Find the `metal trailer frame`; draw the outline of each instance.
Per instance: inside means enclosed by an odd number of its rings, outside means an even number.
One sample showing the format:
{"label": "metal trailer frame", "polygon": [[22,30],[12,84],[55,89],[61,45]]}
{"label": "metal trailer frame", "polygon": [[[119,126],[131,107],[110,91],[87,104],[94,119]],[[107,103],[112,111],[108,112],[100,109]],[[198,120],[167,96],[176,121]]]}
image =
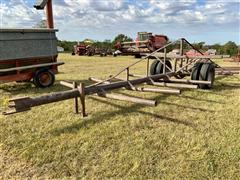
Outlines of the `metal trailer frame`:
{"label": "metal trailer frame", "polygon": [[[192,68],[197,62],[212,63],[217,68],[221,69],[221,71],[232,73],[226,70],[213,62],[210,58],[215,58],[218,56],[201,56],[189,57],[183,54],[184,50],[184,43],[202,54],[199,50],[195,49],[186,39],[183,38],[168,44],[139,60],[122,69],[122,70],[106,79],[102,80],[91,77],[88,79],[96,83],[85,87],[82,82],[78,85],[74,82],[66,82],[62,81],[60,84],[73,89],[69,90],[35,97],[29,97],[17,98],[9,100],[9,111],[3,113],[6,115],[25,111],[29,110],[33,107],[74,98],[74,107],[75,113],[79,113],[78,108],[78,97],[80,97],[81,111],[82,116],[86,117],[85,102],[85,95],[96,95],[102,97],[125,101],[137,103],[156,107],[157,103],[155,100],[150,100],[113,93],[108,92],[112,90],[122,88],[133,91],[144,92],[169,93],[172,94],[180,94],[182,88],[186,88],[197,89],[201,85],[211,85],[214,83],[210,81],[191,80],[185,79],[174,79],[171,77],[180,75],[189,76]],[[152,56],[163,64],[163,73],[151,75],[149,72],[150,62]],[[143,61],[146,61],[146,75],[136,75],[130,74],[130,68]],[[179,43],[180,55],[172,55],[167,53],[167,49],[170,45]],[[135,86],[144,83],[155,86],[161,86],[168,87],[168,89],[138,87]],[[166,65],[167,58],[170,58],[174,66],[172,69]],[[120,74],[125,74],[125,79],[118,78]],[[158,52],[163,51],[163,54]]]}
{"label": "metal trailer frame", "polygon": [[[34,76],[37,70],[42,69],[42,68],[45,69],[50,70],[55,74],[59,73],[58,72],[57,66],[63,65],[65,63],[63,62],[59,62],[43,63],[39,63],[41,62],[41,58],[37,58],[35,59],[28,60],[27,59],[28,64],[30,60],[31,61],[33,65],[21,66],[21,63],[24,63],[26,60],[14,60],[4,61],[0,63],[1,64],[15,64],[16,66],[17,67],[2,69],[0,69],[0,74],[4,74],[2,75],[0,75],[0,83],[5,83],[15,81],[19,82],[20,81],[25,81],[27,82],[31,80]],[[6,74],[8,75],[3,75]]]}

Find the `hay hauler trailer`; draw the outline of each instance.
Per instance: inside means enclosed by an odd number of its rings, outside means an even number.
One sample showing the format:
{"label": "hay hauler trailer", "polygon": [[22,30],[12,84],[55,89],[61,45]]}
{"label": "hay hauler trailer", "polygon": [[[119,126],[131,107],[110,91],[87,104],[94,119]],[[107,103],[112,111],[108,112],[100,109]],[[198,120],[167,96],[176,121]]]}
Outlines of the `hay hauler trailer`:
{"label": "hay hauler trailer", "polygon": [[42,88],[51,86],[55,80],[55,74],[58,72],[57,67],[65,63],[61,62],[57,62],[57,41],[56,34],[57,30],[53,29],[52,3],[51,0],[43,0],[41,1],[37,1],[34,7],[37,9],[42,9],[46,6],[47,21],[48,29],[0,29],[0,83],[10,82],[15,81],[20,82],[25,81],[29,81],[33,80],[33,83],[38,87],[42,87]]}
{"label": "hay hauler trailer", "polygon": [[[61,84],[70,88],[72,90],[63,91],[44,95],[36,97],[27,97],[17,98],[9,100],[9,110],[3,114],[7,115],[30,110],[33,107],[55,102],[57,102],[69,99],[74,99],[75,113],[78,113],[78,97],[80,97],[81,111],[82,116],[86,116],[85,107],[85,96],[92,95],[118,100],[132,102],[145,105],[153,106],[157,106],[157,101],[144,99],[111,92],[113,90],[123,88],[126,90],[141,92],[151,92],[160,93],[181,94],[181,88],[186,88],[197,89],[195,88],[207,89],[212,88],[214,81],[215,74],[218,74],[216,69],[220,69],[223,75],[227,73],[232,73],[216,64],[210,58],[218,58],[215,56],[205,56],[185,39],[182,38],[174,42],[169,43],[153,52],[145,57],[135,62],[124,68],[117,73],[104,80],[91,77],[88,79],[96,83],[85,87],[81,82],[79,86],[74,82],[61,82]],[[146,67],[144,68],[145,74],[139,75],[131,73],[137,63],[146,61]],[[190,57],[184,54],[186,46],[199,52],[202,56],[194,56]],[[168,47],[174,44],[179,45],[179,55],[172,55],[167,52]],[[161,87],[167,87],[167,89],[143,87],[139,87],[140,84],[144,84]],[[187,79],[178,79],[186,76],[191,76]],[[151,65],[149,61],[153,61]]]}

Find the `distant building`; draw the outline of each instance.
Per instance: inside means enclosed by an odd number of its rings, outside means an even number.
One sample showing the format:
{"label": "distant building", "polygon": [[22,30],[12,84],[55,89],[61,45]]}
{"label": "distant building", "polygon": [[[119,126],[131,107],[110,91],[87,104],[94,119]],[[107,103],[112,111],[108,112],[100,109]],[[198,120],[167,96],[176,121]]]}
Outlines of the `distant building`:
{"label": "distant building", "polygon": [[207,55],[216,55],[217,50],[215,49],[209,49],[205,52],[209,54]]}
{"label": "distant building", "polygon": [[57,46],[57,51],[60,52],[64,52],[64,48],[59,46]]}

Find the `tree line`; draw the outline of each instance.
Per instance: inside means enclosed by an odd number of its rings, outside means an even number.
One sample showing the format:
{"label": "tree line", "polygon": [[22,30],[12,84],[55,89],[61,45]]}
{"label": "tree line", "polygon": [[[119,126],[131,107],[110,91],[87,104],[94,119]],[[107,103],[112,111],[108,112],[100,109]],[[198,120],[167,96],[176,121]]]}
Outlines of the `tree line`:
{"label": "tree line", "polygon": [[[207,51],[209,49],[215,49],[217,52],[217,54],[221,54],[233,56],[239,53],[240,51],[240,46],[238,46],[235,42],[229,41],[227,43],[223,44],[219,44],[219,43],[211,45],[208,45],[204,42],[193,43],[193,46],[197,49],[201,50],[203,52]],[[114,49],[114,45],[118,42],[122,42],[133,41],[133,39],[123,34],[118,34],[113,40],[95,41],[88,39],[83,40],[85,41],[80,42],[81,43],[88,42],[84,44],[91,44],[93,47],[101,49]],[[58,40],[58,46],[59,46],[63,47],[66,52],[70,52],[73,51],[73,46],[77,44],[78,42],[76,41],[68,41],[62,40],[64,41]],[[168,48],[170,49],[167,50],[171,50],[175,48],[180,48],[174,45]]]}
{"label": "tree line", "polygon": [[217,54],[224,54],[232,56],[239,54],[237,53],[240,52],[240,46],[238,46],[235,42],[231,41],[228,41],[228,42],[222,45],[218,43],[212,45],[208,45],[204,43],[206,42],[193,43],[194,47],[196,47],[196,48],[201,50],[206,51],[209,49],[215,49],[217,52]]}

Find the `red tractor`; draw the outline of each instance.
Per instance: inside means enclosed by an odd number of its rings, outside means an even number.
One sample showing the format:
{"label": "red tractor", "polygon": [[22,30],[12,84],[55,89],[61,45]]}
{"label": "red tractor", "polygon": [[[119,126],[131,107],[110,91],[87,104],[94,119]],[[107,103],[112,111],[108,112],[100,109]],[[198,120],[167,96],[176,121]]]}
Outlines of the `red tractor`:
{"label": "red tractor", "polygon": [[168,39],[168,37],[164,35],[152,35],[152,33],[146,32],[138,32],[138,37],[137,35],[136,41],[130,42],[119,42],[115,45],[115,49],[121,51],[122,55],[135,55],[136,58],[141,58],[141,53],[150,53],[162,47],[167,43]]}
{"label": "red tractor", "polygon": [[79,43],[76,45],[74,45],[72,55],[76,55],[76,54],[80,56],[81,55],[85,55],[87,51],[87,45],[86,45],[83,43]]}
{"label": "red tractor", "polygon": [[95,52],[95,48],[93,47],[91,46],[93,45],[87,45],[84,43],[78,43],[78,44],[73,46],[73,50],[72,55],[76,55],[76,54],[80,56],[81,55],[83,55],[92,56],[96,54]]}

